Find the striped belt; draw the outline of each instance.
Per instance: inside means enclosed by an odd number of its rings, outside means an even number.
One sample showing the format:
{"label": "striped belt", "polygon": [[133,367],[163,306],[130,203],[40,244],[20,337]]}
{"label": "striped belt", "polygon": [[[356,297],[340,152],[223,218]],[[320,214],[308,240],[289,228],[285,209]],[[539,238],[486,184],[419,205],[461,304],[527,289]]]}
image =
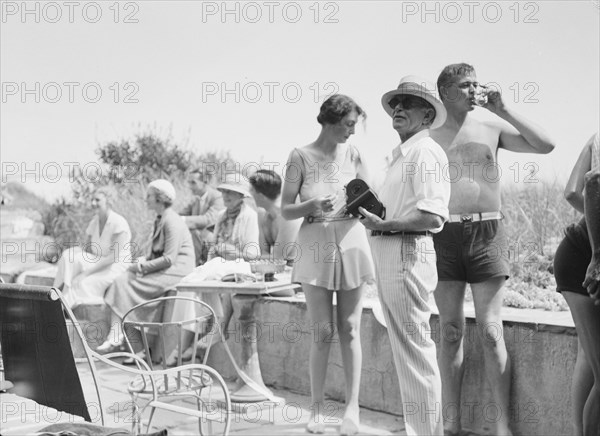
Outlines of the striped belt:
{"label": "striped belt", "polygon": [[451,223],[460,223],[477,222],[491,220],[496,220],[503,219],[503,216],[501,212],[485,212],[481,213],[461,214],[450,214],[448,222]]}
{"label": "striped belt", "polygon": [[428,236],[432,234],[428,231],[397,232],[387,231],[380,231],[374,230],[372,231],[371,232],[371,236],[406,236]]}

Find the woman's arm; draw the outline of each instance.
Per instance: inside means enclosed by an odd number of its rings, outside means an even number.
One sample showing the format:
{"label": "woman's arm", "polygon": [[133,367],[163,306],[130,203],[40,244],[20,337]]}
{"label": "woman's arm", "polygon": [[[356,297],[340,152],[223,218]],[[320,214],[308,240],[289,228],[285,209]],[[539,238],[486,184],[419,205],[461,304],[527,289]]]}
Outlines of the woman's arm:
{"label": "woman's arm", "polygon": [[333,210],[334,195],[321,196],[315,197],[300,203],[295,203],[301,188],[304,175],[303,172],[304,164],[297,151],[292,151],[286,165],[286,172],[284,176],[284,183],[282,191],[281,211],[284,219],[291,220],[311,216],[317,216],[322,212],[328,212]]}
{"label": "woman's arm", "polygon": [[595,172],[587,175],[586,179],[585,200],[585,215],[592,252],[592,258],[587,270],[585,280],[583,285],[588,291],[591,297],[595,300],[595,304],[600,305],[600,172]]}
{"label": "woman's arm", "polygon": [[368,166],[362,156],[355,147],[354,149],[357,155],[357,161],[356,165],[357,173],[356,177],[363,180],[370,186],[371,186],[370,174],[368,170]]}
{"label": "woman's arm", "polygon": [[579,212],[584,213],[584,202],[583,193],[585,182],[585,174],[591,170],[591,149],[593,142],[593,136],[585,145],[572,171],[564,191],[564,196],[568,203]]}
{"label": "woman's arm", "polygon": [[183,232],[189,231],[176,213],[165,217],[163,212],[164,221],[161,232],[164,233],[164,244],[162,256],[151,260],[140,263],[138,267],[144,275],[164,270],[169,268],[175,263],[181,247],[183,239]]}

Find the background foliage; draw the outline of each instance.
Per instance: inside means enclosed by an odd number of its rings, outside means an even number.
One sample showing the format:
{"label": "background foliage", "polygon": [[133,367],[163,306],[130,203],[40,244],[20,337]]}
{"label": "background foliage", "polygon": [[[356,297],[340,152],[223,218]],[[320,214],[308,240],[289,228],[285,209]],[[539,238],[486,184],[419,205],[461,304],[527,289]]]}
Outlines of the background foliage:
{"label": "background foliage", "polygon": [[176,188],[177,198],[173,207],[177,210],[181,209],[193,198],[185,182],[186,174],[192,169],[209,167],[213,172],[213,184],[219,180],[221,172],[236,165],[228,152],[202,152],[186,148],[176,144],[169,138],[163,139],[151,132],[137,135],[131,140],[112,141],[98,147],[96,151],[104,168],[94,174],[83,174],[81,168],[77,168],[79,172],[71,175],[73,200],[60,200],[47,208],[44,217],[45,231],[64,247],[85,241],[85,230],[93,214],[90,205],[93,191],[101,186],[108,186],[112,193],[111,205],[113,210],[126,218],[132,231],[132,245],[134,257],[147,255],[154,218],[154,214],[147,210],[145,203],[146,187],[150,181],[161,178],[171,181]]}

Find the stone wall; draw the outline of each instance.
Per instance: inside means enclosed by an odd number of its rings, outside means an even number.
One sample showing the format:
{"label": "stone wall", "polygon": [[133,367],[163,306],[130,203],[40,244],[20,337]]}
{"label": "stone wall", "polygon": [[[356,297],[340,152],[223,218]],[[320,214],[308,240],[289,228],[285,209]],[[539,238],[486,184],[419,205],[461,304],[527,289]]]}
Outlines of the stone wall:
{"label": "stone wall", "polygon": [[[512,363],[511,411],[501,411],[494,402],[486,380],[483,362],[482,346],[477,336],[475,320],[468,316],[465,337],[466,369],[463,387],[462,407],[464,427],[484,434],[491,428],[499,413],[510,413],[515,435],[571,435],[570,398],[570,387],[577,345],[574,328],[531,322],[511,321],[508,316],[502,331]],[[314,332],[308,320],[305,304],[301,297],[286,298],[265,298],[257,304],[259,337],[258,344],[262,374],[266,384],[303,393],[310,393],[308,362],[309,351]],[[360,393],[361,407],[399,414],[401,399],[386,329],[374,318],[371,308],[365,308],[361,328],[363,363]],[[344,400],[343,371],[339,345],[335,336],[332,345],[326,387],[327,395],[333,399]],[[216,345],[211,361],[227,377],[234,377],[233,368],[227,362],[223,349]],[[228,342],[235,354],[239,352],[239,338],[242,333],[239,326],[232,325]],[[437,343],[440,337],[439,320],[435,314],[431,319],[432,336]]]}

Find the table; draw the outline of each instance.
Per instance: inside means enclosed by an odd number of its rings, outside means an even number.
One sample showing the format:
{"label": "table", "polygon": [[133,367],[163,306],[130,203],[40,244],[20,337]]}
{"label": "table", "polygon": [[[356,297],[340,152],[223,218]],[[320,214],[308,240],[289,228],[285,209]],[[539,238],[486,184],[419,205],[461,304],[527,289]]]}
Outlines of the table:
{"label": "table", "polygon": [[63,412],[47,406],[41,405],[34,401],[11,393],[0,393],[0,431],[3,436],[16,435],[32,434],[43,428],[53,424],[62,423],[81,423],[85,422],[82,417]]}
{"label": "table", "polygon": [[261,373],[257,345],[258,341],[256,323],[255,304],[260,297],[281,294],[295,291],[300,285],[291,283],[291,274],[287,273],[276,274],[276,281],[268,282],[259,281],[253,282],[226,282],[214,280],[208,280],[195,282],[181,283],[176,286],[178,291],[195,292],[202,295],[204,300],[209,304],[211,299],[216,297],[220,293],[229,293],[234,294],[232,301],[243,333],[241,337],[241,363],[240,368],[243,372],[242,377],[246,376],[255,384],[259,386],[258,390],[240,380],[239,386],[231,395],[232,402],[260,402],[268,399],[266,393],[273,397],[272,393],[265,385]]}

